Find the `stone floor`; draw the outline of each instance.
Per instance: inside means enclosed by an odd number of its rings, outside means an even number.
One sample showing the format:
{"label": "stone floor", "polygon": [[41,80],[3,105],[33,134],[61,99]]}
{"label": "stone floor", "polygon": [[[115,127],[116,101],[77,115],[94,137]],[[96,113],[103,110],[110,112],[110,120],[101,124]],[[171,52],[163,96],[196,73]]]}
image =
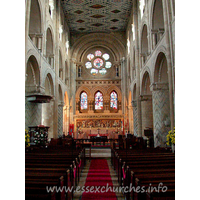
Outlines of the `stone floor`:
{"label": "stone floor", "polygon": [[[102,158],[108,159],[107,160],[110,171],[110,173],[114,188],[115,187],[119,187],[119,185],[117,179],[117,175],[111,164],[111,149],[104,149],[96,148],[91,150],[91,157]],[[78,186],[82,187],[83,186],[85,185],[86,180],[87,176],[90,166],[90,161],[88,158],[86,164],[82,171],[80,179]],[[74,200],[81,200],[82,193],[81,192],[77,193],[79,192],[75,193],[74,194]],[[118,192],[116,195],[118,200],[125,200],[125,199],[122,193]],[[86,155],[89,154],[89,150],[87,148],[86,151]]]}

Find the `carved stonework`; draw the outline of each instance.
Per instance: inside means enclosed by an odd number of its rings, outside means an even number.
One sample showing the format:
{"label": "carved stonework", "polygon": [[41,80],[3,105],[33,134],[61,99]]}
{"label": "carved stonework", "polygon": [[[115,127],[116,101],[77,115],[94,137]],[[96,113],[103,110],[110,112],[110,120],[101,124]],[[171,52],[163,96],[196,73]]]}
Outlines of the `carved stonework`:
{"label": "carved stonework", "polygon": [[120,128],[121,126],[121,119],[94,119],[80,120],[80,119],[76,121],[76,124],[78,128],[99,128],[97,127],[106,128],[116,128],[114,127]]}
{"label": "carved stonework", "polygon": [[132,106],[133,107],[137,107],[137,102],[138,101],[134,100],[131,102]]}

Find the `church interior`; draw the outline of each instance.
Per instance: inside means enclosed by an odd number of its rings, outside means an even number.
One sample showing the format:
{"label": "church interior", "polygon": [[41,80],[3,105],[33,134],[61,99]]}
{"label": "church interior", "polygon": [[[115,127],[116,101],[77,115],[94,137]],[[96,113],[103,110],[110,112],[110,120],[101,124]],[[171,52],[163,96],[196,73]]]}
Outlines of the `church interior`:
{"label": "church interior", "polygon": [[[168,200],[175,199],[175,0],[33,0],[26,0],[25,5],[25,160],[25,196],[27,200],[39,199],[64,200],[84,200],[95,199],[128,200],[132,199],[145,200]],[[122,191],[111,191],[103,192],[104,187],[108,186],[118,188],[123,188]],[[57,191],[58,187],[74,188],[72,191]],[[91,191],[91,187],[102,189],[96,192]],[[77,191],[77,187],[82,188],[81,192]],[[133,190],[139,187],[140,191]],[[47,187],[52,187],[49,191]]]}

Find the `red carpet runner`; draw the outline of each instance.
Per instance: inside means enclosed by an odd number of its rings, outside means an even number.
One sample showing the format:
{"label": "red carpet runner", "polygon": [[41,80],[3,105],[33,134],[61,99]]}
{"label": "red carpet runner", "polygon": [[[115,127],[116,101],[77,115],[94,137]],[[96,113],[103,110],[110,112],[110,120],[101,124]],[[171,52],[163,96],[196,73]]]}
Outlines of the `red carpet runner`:
{"label": "red carpet runner", "polygon": [[[113,188],[112,180],[110,174],[109,168],[106,159],[92,159],[86,181],[85,186],[85,191],[82,196],[82,200],[88,200],[92,199],[97,200],[117,200],[117,198],[115,192],[112,192],[112,186]],[[95,188],[93,189],[92,190],[92,185]],[[107,192],[106,190],[107,188]]]}

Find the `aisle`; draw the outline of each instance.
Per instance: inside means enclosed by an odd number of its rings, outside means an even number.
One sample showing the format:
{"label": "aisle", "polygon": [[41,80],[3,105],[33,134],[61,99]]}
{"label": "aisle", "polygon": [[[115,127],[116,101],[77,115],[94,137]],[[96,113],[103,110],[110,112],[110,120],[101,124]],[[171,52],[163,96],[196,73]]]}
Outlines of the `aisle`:
{"label": "aisle", "polygon": [[[94,199],[97,200],[117,200],[116,194],[109,189],[113,187],[112,179],[111,179],[109,167],[106,159],[92,159],[86,181],[85,186],[86,191],[84,192],[82,196],[82,200]],[[108,185],[109,187],[109,188],[107,187]],[[106,190],[107,188],[107,192]]]}

